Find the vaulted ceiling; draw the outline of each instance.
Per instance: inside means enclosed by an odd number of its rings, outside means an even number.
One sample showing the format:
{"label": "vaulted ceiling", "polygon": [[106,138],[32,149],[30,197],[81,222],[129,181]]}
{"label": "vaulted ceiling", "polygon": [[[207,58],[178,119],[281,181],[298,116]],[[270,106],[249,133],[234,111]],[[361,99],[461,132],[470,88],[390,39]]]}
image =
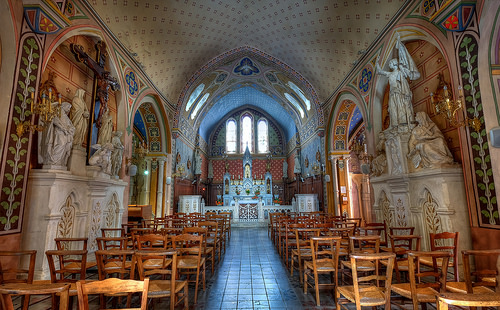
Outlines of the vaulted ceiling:
{"label": "vaulted ceiling", "polygon": [[402,0],[276,0],[269,1],[247,0],[107,0],[86,0],[94,9],[103,21],[131,53],[137,53],[136,60],[143,65],[145,71],[167,99],[175,105],[179,99],[181,91],[197,71],[211,60],[230,50],[243,46],[250,46],[280,60],[296,71],[310,83],[318,95],[320,101],[326,100],[351,69],[352,65],[375,39],[401,7],[412,1]]}

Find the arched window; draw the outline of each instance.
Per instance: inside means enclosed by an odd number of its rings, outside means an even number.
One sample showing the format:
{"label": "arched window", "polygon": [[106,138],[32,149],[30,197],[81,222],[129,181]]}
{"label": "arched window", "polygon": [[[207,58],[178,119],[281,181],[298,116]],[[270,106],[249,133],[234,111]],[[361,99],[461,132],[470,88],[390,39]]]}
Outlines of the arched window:
{"label": "arched window", "polygon": [[245,152],[247,145],[250,152],[251,153],[253,153],[253,136],[252,127],[253,127],[252,123],[252,119],[250,116],[246,115],[242,118],[241,125],[241,153]]}
{"label": "arched window", "polygon": [[266,153],[269,151],[268,142],[268,125],[266,120],[262,119],[258,122],[257,128],[258,142],[258,152],[261,153]]}
{"label": "arched window", "polygon": [[237,134],[237,130],[236,121],[234,120],[228,120],[226,124],[226,152],[229,153],[236,153]]}

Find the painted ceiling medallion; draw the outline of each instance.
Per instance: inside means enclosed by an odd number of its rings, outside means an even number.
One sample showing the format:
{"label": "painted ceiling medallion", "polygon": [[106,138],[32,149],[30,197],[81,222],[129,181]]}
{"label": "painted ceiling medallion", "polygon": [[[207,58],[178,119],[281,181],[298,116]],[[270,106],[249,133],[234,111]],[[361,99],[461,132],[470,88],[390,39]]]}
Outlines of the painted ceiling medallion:
{"label": "painted ceiling medallion", "polygon": [[467,0],[461,0],[457,1],[450,1],[443,3],[439,9],[430,19],[431,21],[435,21],[440,27],[447,31],[460,32],[464,31],[467,28],[471,21],[475,11],[475,1]]}
{"label": "painted ceiling medallion", "polygon": [[245,56],[235,68],[234,71],[235,74],[239,74],[243,76],[249,76],[253,74],[259,74],[260,70],[255,66],[250,58],[246,57]]}

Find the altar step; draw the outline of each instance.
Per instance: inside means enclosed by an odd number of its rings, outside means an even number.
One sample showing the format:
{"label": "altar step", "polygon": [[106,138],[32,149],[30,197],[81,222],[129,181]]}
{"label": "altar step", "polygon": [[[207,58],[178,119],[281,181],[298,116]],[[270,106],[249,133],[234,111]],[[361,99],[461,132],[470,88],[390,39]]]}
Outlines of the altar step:
{"label": "altar step", "polygon": [[242,221],[236,222],[234,221],[231,223],[232,227],[267,227],[267,222],[253,221]]}

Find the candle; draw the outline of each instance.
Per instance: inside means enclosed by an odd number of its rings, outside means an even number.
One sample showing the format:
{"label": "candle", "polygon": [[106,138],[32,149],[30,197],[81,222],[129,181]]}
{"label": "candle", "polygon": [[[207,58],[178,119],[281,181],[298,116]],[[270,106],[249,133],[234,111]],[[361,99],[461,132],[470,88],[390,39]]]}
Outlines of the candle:
{"label": "candle", "polygon": [[364,152],[367,153],[367,145],[365,142],[364,147]]}

